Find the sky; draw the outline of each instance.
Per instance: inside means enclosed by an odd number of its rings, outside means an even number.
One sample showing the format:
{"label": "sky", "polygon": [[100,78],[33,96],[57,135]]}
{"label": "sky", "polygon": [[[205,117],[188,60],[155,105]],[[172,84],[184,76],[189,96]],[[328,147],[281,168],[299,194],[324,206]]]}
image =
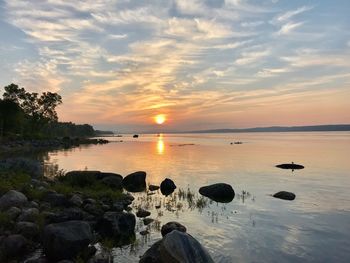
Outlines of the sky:
{"label": "sky", "polygon": [[[33,92],[54,91],[62,95],[63,103],[58,110],[60,120],[94,124],[96,128],[113,130],[118,132],[188,130],[223,128],[239,128],[280,125],[284,126],[350,123],[350,0],[319,0],[315,1],[285,0],[175,0],[171,1],[161,0],[77,0],[73,1],[57,0],[0,0],[0,87],[15,83]],[[161,125],[155,124],[154,117],[163,113],[167,120]]]}

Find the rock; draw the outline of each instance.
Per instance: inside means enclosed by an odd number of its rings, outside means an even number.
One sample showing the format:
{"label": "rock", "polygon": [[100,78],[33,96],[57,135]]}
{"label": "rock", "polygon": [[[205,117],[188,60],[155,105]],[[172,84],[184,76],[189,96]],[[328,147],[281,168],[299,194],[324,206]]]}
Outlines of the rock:
{"label": "rock", "polygon": [[45,196],[44,201],[48,202],[51,206],[65,206],[69,205],[69,202],[63,194],[59,194],[54,192],[50,192]]}
{"label": "rock", "polygon": [[83,203],[84,205],[88,204],[92,204],[95,205],[97,203],[95,199],[91,198],[86,198],[88,199],[84,199]]}
{"label": "rock", "polygon": [[39,236],[39,228],[37,224],[30,222],[18,222],[16,225],[15,230],[16,228],[16,233],[20,234],[27,238],[28,239],[32,240],[36,240]]}
{"label": "rock", "polygon": [[145,180],[146,176],[146,172],[142,171],[138,171],[128,175],[122,180],[123,187],[128,191],[133,192],[141,192],[145,190],[146,188],[146,182]]}
{"label": "rock", "polygon": [[140,235],[144,236],[145,235],[149,234],[149,231],[147,230],[142,230],[141,232],[140,230]]}
{"label": "rock", "polygon": [[198,190],[200,194],[209,198],[217,202],[227,203],[232,201],[235,195],[235,193],[231,185],[223,183],[216,183],[218,184],[214,184],[207,186],[202,187]]}
{"label": "rock", "polygon": [[67,221],[78,220],[83,220],[88,214],[81,209],[76,207],[71,207],[73,208],[67,208],[62,211],[61,211],[54,213],[47,212],[43,212],[43,215],[45,215],[46,221],[48,223],[59,223]]}
{"label": "rock", "polygon": [[21,221],[34,222],[36,221],[39,215],[39,210],[36,208],[26,208],[28,209],[23,209],[22,212],[17,219],[17,221]]}
{"label": "rock", "polygon": [[111,188],[116,189],[122,189],[122,179],[124,179],[116,176],[109,176],[104,178],[103,177],[102,181],[104,184]]}
{"label": "rock", "polygon": [[132,138],[138,138],[140,136],[136,134],[132,136],[134,137]]}
{"label": "rock", "polygon": [[143,221],[144,225],[146,225],[146,226],[150,224],[155,220],[151,218],[144,218]]}
{"label": "rock", "polygon": [[119,201],[118,201],[114,203],[113,206],[113,210],[118,212],[122,212],[124,209],[124,203]]}
{"label": "rock", "polygon": [[107,238],[112,238],[120,244],[130,244],[135,237],[135,229],[136,219],[134,215],[130,213],[120,212],[105,212],[103,217],[98,220],[96,224],[95,229],[102,237]]}
{"label": "rock", "polygon": [[93,240],[93,235],[90,226],[87,222],[83,221],[68,221],[63,223],[51,224],[46,226],[43,231],[43,245],[44,251],[50,261],[57,261],[67,259],[75,259],[79,255],[81,255],[88,251],[88,246]]}
{"label": "rock", "polygon": [[294,200],[296,196],[295,195],[294,193],[285,191],[281,191],[273,195],[273,197],[285,200]]}
{"label": "rock", "polygon": [[6,211],[7,215],[11,218],[9,219],[16,220],[17,218],[21,213],[21,209],[20,209],[16,207],[12,207],[10,208]]}
{"label": "rock", "polygon": [[160,189],[162,194],[166,196],[171,194],[172,193],[173,193],[176,188],[176,186],[174,182],[170,179],[167,178],[161,182]]}
{"label": "rock", "polygon": [[23,256],[28,250],[29,244],[28,246],[28,242],[22,235],[16,234],[12,235],[10,235],[3,239],[1,245],[1,250],[4,255],[1,255],[6,258],[10,258]]}
{"label": "rock", "polygon": [[194,262],[199,263],[213,263],[213,260],[205,248],[194,238],[188,234],[175,230],[168,234],[161,240],[155,243],[141,258],[139,262],[142,263],[157,263],[161,262],[184,263],[190,263]]}
{"label": "rock", "polygon": [[101,173],[97,173],[96,176],[98,180],[101,180],[108,177],[115,177],[120,179],[121,181],[123,178],[123,176],[119,174],[114,173],[100,172]]}
{"label": "rock", "polygon": [[21,207],[25,205],[28,201],[27,197],[22,193],[15,190],[11,190],[6,193],[0,198],[0,211],[2,211],[6,210],[11,207],[15,206],[16,207]]}
{"label": "rock", "polygon": [[285,163],[287,164],[281,164],[275,166],[282,169],[291,169],[293,170],[304,169],[304,166],[303,165],[295,164],[293,162],[289,164]]}
{"label": "rock", "polygon": [[103,212],[102,208],[101,208],[95,204],[87,204],[84,206],[84,210],[89,213],[95,215],[95,216],[103,214]]}
{"label": "rock", "polygon": [[160,187],[156,185],[149,185],[149,191],[155,191],[159,189]]}
{"label": "rock", "polygon": [[76,194],[75,194],[70,198],[69,202],[73,205],[79,207],[81,207],[83,203],[83,200],[80,195]]}
{"label": "rock", "polygon": [[148,211],[144,209],[141,208],[136,212],[136,216],[139,217],[144,218],[142,217],[146,217],[152,214],[151,213],[151,212]]}
{"label": "rock", "polygon": [[169,233],[175,230],[186,233],[187,230],[185,226],[177,222],[173,221],[171,222],[169,222],[162,226],[161,231],[161,233],[163,237]]}
{"label": "rock", "polygon": [[39,204],[38,203],[34,201],[30,201],[26,206],[29,208],[35,208],[39,209]]}

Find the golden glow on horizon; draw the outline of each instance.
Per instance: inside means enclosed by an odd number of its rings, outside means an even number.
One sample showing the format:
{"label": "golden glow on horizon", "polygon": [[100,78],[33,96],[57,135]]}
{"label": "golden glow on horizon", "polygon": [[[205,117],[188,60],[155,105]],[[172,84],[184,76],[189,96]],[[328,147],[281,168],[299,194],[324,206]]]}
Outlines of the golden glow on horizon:
{"label": "golden glow on horizon", "polygon": [[155,122],[159,125],[163,124],[166,120],[166,116],[163,114],[159,114],[154,117]]}
{"label": "golden glow on horizon", "polygon": [[164,154],[165,147],[163,139],[163,135],[161,134],[160,133],[158,138],[157,145],[157,153],[160,155]]}

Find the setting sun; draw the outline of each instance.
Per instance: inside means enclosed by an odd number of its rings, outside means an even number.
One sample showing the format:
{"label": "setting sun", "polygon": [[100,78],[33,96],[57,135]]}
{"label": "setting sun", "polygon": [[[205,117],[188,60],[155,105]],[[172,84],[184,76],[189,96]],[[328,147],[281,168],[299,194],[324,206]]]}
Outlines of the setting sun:
{"label": "setting sun", "polygon": [[164,123],[166,120],[166,116],[163,114],[159,114],[155,116],[154,119],[156,123],[160,125]]}

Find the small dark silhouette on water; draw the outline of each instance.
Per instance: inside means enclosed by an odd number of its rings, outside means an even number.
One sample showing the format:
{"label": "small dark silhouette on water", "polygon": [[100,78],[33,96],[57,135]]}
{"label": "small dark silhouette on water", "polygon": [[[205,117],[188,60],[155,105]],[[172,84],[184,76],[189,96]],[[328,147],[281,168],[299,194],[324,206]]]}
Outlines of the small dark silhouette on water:
{"label": "small dark silhouette on water", "polygon": [[290,163],[286,163],[277,165],[275,166],[282,169],[291,169],[292,171],[297,170],[304,169],[304,166],[299,164],[295,164],[294,162]]}
{"label": "small dark silhouette on water", "polygon": [[279,192],[274,194],[273,197],[280,199],[287,200],[291,201],[295,199],[295,197],[296,197],[294,193],[285,191],[281,191]]}
{"label": "small dark silhouette on water", "polygon": [[132,136],[134,137],[132,138],[138,138],[140,136],[136,134]]}

